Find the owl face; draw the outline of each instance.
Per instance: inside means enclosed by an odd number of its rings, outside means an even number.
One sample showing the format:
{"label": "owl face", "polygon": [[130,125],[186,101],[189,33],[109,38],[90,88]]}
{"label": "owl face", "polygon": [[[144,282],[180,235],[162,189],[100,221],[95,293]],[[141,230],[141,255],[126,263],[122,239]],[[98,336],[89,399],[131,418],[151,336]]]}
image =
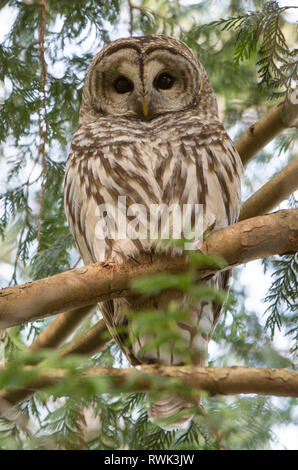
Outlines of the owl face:
{"label": "owl face", "polygon": [[190,49],[183,42],[164,36],[147,36],[138,38],[129,38],[116,41],[105,48],[96,56],[90,67],[82,100],[88,101],[94,111],[101,114],[146,120],[150,120],[166,113],[188,109],[196,106],[201,87],[200,72],[200,64]]}

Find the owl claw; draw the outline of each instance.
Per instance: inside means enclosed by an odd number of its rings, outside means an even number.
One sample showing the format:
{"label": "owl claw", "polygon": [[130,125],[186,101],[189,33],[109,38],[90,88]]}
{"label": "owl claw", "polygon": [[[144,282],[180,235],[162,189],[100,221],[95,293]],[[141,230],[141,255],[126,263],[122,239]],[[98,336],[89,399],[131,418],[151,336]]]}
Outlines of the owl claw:
{"label": "owl claw", "polygon": [[204,231],[203,236],[203,238],[204,240],[209,237],[209,236],[212,232],[216,224],[216,218],[213,223],[207,227],[208,228]]}
{"label": "owl claw", "polygon": [[135,258],[131,255],[128,255],[128,259],[129,258],[138,264],[140,264],[140,262]]}

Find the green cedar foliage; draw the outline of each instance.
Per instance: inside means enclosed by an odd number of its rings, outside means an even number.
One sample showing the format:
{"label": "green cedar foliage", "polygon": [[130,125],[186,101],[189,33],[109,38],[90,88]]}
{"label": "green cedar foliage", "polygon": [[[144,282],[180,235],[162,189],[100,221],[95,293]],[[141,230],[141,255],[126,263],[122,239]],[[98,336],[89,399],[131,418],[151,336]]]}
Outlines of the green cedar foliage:
{"label": "green cedar foliage", "polygon": [[[297,79],[297,51],[294,44],[295,26],[290,20],[295,7],[281,7],[278,2],[257,0],[203,1],[188,6],[186,1],[142,0],[135,4],[124,0],[83,0],[71,1],[47,0],[45,42],[46,82],[43,90],[40,41],[41,8],[37,0],[2,1],[0,5],[0,20],[12,24],[0,43],[0,163],[1,167],[0,256],[3,268],[1,276],[2,285],[15,284],[52,275],[76,265],[79,256],[66,223],[63,205],[63,178],[69,144],[78,122],[78,113],[84,77],[92,56],[106,43],[121,36],[162,33],[180,37],[194,50],[206,68],[219,99],[221,114],[233,139],[268,109],[268,101],[284,96]],[[203,397],[202,404],[189,428],[179,431],[166,432],[148,421],[146,412],[147,398],[128,389],[113,390],[108,380],[101,378],[79,381],[79,374],[85,368],[98,365],[108,367],[128,367],[127,361],[113,341],[91,358],[79,357],[61,358],[57,351],[28,354],[24,350],[50,322],[51,318],[7,330],[3,341],[7,367],[0,372],[0,387],[26,385],[52,368],[64,369],[67,377],[51,388],[38,392],[0,420],[0,449],[9,449],[263,449],[279,443],[276,432],[278,425],[297,424],[295,400],[255,396],[218,398]],[[264,272],[272,274],[272,283],[267,294],[264,289],[264,316],[247,307],[248,287],[241,282],[242,267],[236,269],[229,299],[212,341],[215,351],[210,357],[209,365],[219,367],[237,364],[264,367],[294,367],[290,350],[281,351],[273,341],[277,328],[288,334],[294,356],[297,351],[297,258],[287,256],[263,261]],[[295,132],[290,130],[281,135],[248,165],[244,183],[244,199],[293,158],[297,139]],[[222,302],[223,296],[194,283],[193,265],[201,260],[195,257],[187,274],[170,277],[161,275],[138,283],[136,287],[148,295],[162,288],[175,288],[188,293],[193,302],[206,297]],[[176,335],[174,320],[185,314],[172,303],[166,315],[162,315],[157,330],[152,311],[132,317],[136,328],[154,333],[155,345]],[[95,311],[76,331],[75,337],[89,329],[101,316]],[[165,388],[181,389],[180,383],[155,381],[153,397]],[[287,207],[297,207],[293,196]],[[39,219],[41,228],[39,245],[37,241]],[[23,367],[42,360],[35,368]]]}

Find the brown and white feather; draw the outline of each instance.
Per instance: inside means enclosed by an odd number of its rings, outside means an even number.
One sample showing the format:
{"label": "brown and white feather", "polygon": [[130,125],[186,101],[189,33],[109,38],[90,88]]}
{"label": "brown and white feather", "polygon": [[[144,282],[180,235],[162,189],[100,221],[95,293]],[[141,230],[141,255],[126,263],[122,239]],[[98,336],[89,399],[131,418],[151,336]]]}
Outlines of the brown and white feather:
{"label": "brown and white feather", "polygon": [[[96,237],[97,209],[100,204],[110,204],[116,208],[119,196],[126,196],[128,206],[135,203],[141,204],[149,211],[150,204],[202,204],[204,209],[204,231],[208,229],[216,230],[237,221],[240,205],[240,184],[242,169],[240,158],[218,117],[216,98],[205,70],[190,49],[180,41],[164,36],[146,36],[118,40],[105,47],[92,61],[85,83],[80,113],[79,127],[73,138],[67,162],[65,185],[65,206],[68,222],[85,264],[98,261],[113,260],[124,263],[128,256],[136,257],[141,251],[150,251],[153,243],[148,239],[131,240],[119,238],[117,222],[114,239],[106,238],[102,240]],[[171,351],[169,345],[144,353],[142,348],[151,337],[146,334],[133,341],[131,347],[126,347],[123,335],[114,332],[116,327],[129,323],[125,314],[126,310],[140,311],[146,309],[166,310],[170,296],[162,295],[145,301],[139,298],[119,299],[102,303],[101,308],[107,325],[116,340],[132,364],[157,363],[174,365],[183,363],[183,357]],[[197,304],[188,323],[179,326],[182,336],[189,338],[189,348],[194,351],[193,359],[196,364],[204,364],[207,358],[208,342],[220,315],[220,307],[209,300]],[[152,420],[171,416],[174,412],[188,407],[189,403],[180,397],[169,397],[153,405],[148,413]],[[163,68],[177,74],[177,94],[159,96],[150,83]],[[113,78],[117,73],[122,75],[126,73],[134,84],[134,92],[124,101],[109,91]],[[229,273],[220,273],[208,281],[210,285],[228,288]],[[153,113],[147,119],[142,116],[138,100],[142,96],[150,105]],[[188,421],[190,417],[176,421],[173,426],[179,426]],[[180,295],[181,306],[187,300]]]}

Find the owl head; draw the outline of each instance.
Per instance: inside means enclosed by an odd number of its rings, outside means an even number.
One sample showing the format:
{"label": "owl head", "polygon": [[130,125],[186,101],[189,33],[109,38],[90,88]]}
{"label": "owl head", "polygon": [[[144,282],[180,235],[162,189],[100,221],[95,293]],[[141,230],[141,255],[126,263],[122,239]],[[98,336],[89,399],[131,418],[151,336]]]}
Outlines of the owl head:
{"label": "owl head", "polygon": [[117,40],[104,47],[94,58],[89,68],[83,92],[80,114],[80,122],[92,117],[101,116],[114,116],[131,119],[150,121],[161,115],[189,110],[202,116],[211,113],[217,117],[217,104],[215,95],[208,78],[206,71],[192,51],[182,41],[163,35],[150,35],[139,37],[133,37]]}

